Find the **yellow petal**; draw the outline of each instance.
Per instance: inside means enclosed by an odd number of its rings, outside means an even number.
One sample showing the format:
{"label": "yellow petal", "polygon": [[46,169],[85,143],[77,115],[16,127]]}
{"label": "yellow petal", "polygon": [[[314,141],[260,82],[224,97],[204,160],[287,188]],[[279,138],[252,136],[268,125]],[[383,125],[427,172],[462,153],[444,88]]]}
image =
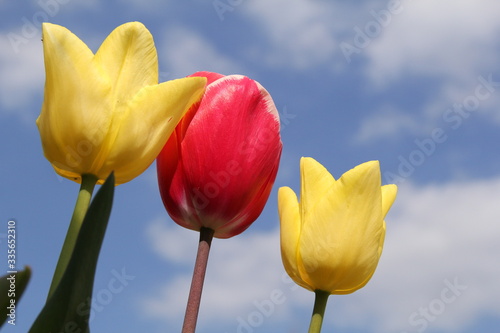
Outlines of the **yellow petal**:
{"label": "yellow petal", "polygon": [[[300,159],[301,181],[301,189],[300,208],[301,220],[305,228],[310,228],[311,231],[318,226],[310,216],[315,214],[317,206],[324,198],[325,194],[329,192],[336,182],[333,176],[318,162],[312,158],[304,157]],[[299,273],[303,280],[311,287],[308,288],[312,290],[316,289],[313,280],[308,275],[316,270],[319,263],[315,260],[309,261],[303,259],[302,247],[299,245],[297,256],[297,262]],[[306,258],[318,251],[319,247],[314,246],[308,247],[305,251]],[[301,237],[298,244],[304,244]]]}
{"label": "yellow petal", "polygon": [[306,222],[308,213],[314,210],[316,205],[330,189],[331,189],[335,182],[334,178],[325,167],[312,158],[306,157],[302,157],[300,161],[301,183],[301,196],[300,200],[301,204],[301,212],[302,220]]}
{"label": "yellow petal", "polygon": [[192,104],[200,100],[205,90],[206,78],[202,77],[189,77],[165,82],[159,85],[149,86],[141,90],[127,106],[123,111],[123,116],[115,139],[111,142],[107,156],[103,156],[103,165],[101,169],[106,175],[114,169],[117,185],[126,182],[136,177],[146,169],[155,159],[180,120]]}
{"label": "yellow petal", "polygon": [[280,220],[280,232],[281,254],[282,259],[285,269],[291,278],[298,284],[306,288],[310,289],[300,276],[297,266],[297,249],[301,228],[299,205],[296,195],[292,189],[288,187],[281,187],[278,191],[278,209]]}
{"label": "yellow petal", "polygon": [[336,294],[350,293],[365,285],[374,273],[380,256],[379,252],[380,244],[385,228],[381,211],[381,179],[379,161],[371,161],[360,165],[345,174],[340,180],[345,186],[346,200],[355,204],[349,208],[349,213],[344,225],[347,229],[339,230],[339,233],[344,233],[349,236],[349,240],[345,245],[346,250],[343,263],[351,266],[339,276]]}
{"label": "yellow petal", "polygon": [[382,252],[385,239],[386,229],[386,224],[384,220],[383,223],[382,231],[380,235],[379,244],[378,255],[379,259],[380,259]]}
{"label": "yellow petal", "polygon": [[386,185],[382,186],[382,216],[386,216],[389,210],[394,202],[395,201],[398,190],[397,186],[393,184],[388,184],[390,185]]}
{"label": "yellow petal", "polygon": [[[344,228],[353,232],[360,237],[367,235],[372,235],[374,230],[379,231],[382,223],[381,208],[381,179],[379,161],[370,161],[357,166],[344,174],[338,181],[342,194],[338,194],[344,197],[342,200],[348,205],[346,210],[348,213],[347,219],[337,224],[337,227]],[[336,229],[343,233],[344,229]]]}
{"label": "yellow petal", "polygon": [[372,268],[367,270],[365,275],[364,276],[364,280],[360,281],[358,284],[344,290],[338,290],[334,293],[337,294],[348,294],[353,292],[365,286],[369,281],[375,272],[375,270],[382,253],[385,238],[386,228],[385,221],[383,221],[383,225],[380,233],[379,242],[379,246],[377,252],[377,256],[376,260],[374,259]]}
{"label": "yellow petal", "polygon": [[106,38],[95,55],[94,62],[108,80],[113,88],[112,99],[114,103],[118,104],[125,103],[133,98],[138,91],[146,86],[158,83],[158,67],[157,54],[152,35],[141,22],[129,22],[118,27]]}
{"label": "yellow petal", "polygon": [[45,156],[57,168],[74,171],[78,175],[88,169],[93,155],[97,154],[100,142],[95,140],[96,132],[109,126],[109,114],[111,110],[109,99],[110,87],[97,70],[91,63],[94,55],[81,40],[64,27],[48,23],[43,23],[43,40],[46,76],[44,98],[41,114],[37,120]]}
{"label": "yellow petal", "polygon": [[307,221],[303,221],[303,226],[300,241],[300,253],[302,258],[304,273],[308,275],[312,283],[316,288],[334,293],[348,293],[357,289],[374,270],[378,261],[378,251],[380,236],[382,229],[380,180],[379,162],[367,162],[345,173],[334,185],[331,189],[320,198],[316,199],[316,206],[308,215]]}

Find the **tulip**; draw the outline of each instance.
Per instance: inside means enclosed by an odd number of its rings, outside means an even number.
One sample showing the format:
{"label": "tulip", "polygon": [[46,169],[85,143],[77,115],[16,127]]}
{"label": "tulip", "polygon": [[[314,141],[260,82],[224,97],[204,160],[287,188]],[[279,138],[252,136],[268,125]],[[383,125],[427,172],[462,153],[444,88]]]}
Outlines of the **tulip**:
{"label": "tulip", "polygon": [[113,170],[117,184],[125,183],[139,175],[153,162],[177,124],[189,107],[200,99],[204,90],[205,78],[185,78],[158,84],[158,68],[157,55],[152,36],[141,23],[131,22],[117,27],[105,40],[95,55],[79,38],[63,27],[43,22],[42,30],[46,75],[43,107],[37,122],[45,155],[59,175],[81,183],[82,175],[92,174],[101,184]]}
{"label": "tulip", "polygon": [[214,230],[214,238],[228,238],[243,232],[260,214],[268,198],[277,173],[282,146],[279,131],[279,115],[270,95],[259,83],[246,77],[238,75],[224,76],[216,73],[200,72],[192,75],[208,77],[206,91],[200,104],[193,106],[179,124],[157,159],[157,168],[160,192],[165,206],[172,219],[181,226],[198,231],[203,227]]}
{"label": "tulip", "polygon": [[70,224],[54,275],[48,297],[54,293],[65,271],[71,256],[96,183],[102,183],[113,172],[116,185],[130,181],[144,171],[155,159],[181,118],[192,105],[200,100],[203,94],[206,78],[185,78],[158,84],[158,65],[156,49],[151,34],[141,23],[133,22],[119,26],[108,36],[95,54],[76,36],[64,27],[48,23],[42,24],[42,35],[46,75],[43,106],[37,123],[45,156],[59,175],[81,183],[81,187]]}
{"label": "tulip", "polygon": [[205,93],[200,103],[192,107],[181,121],[157,158],[157,167],[160,192],[164,204],[170,216],[178,224],[189,229],[200,231],[200,239],[198,249],[182,332],[187,333],[195,332],[198,313],[211,242],[213,237],[222,238],[232,237],[246,230],[260,214],[268,198],[277,173],[282,147],[279,131],[280,127],[278,112],[270,95],[259,83],[244,76],[238,75],[224,76],[216,73],[198,72],[191,76],[207,77],[207,85]]}
{"label": "tulip", "polygon": [[397,191],[396,185],[381,186],[381,179],[379,161],[366,162],[345,173],[337,180],[320,164],[312,158],[302,158],[300,162],[301,178],[301,200],[299,204],[296,194],[288,187],[281,187],[278,192],[278,205],[281,229],[281,253],[284,266],[287,272],[294,281],[301,286],[316,293],[315,309],[311,323],[310,332],[319,332],[322,319],[317,319],[317,315],[322,318],[327,299],[330,294],[349,294],[365,286],[374,273],[381,255],[385,236],[385,223],[384,219],[396,197]]}

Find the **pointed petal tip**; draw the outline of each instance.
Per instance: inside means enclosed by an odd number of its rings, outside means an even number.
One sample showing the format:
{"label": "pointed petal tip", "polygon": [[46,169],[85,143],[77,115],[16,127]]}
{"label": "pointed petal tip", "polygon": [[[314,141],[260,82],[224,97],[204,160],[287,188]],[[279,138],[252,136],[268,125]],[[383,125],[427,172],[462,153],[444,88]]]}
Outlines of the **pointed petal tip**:
{"label": "pointed petal tip", "polygon": [[379,169],[380,171],[380,162],[377,160],[372,160],[360,164],[353,168],[354,169],[364,169],[362,170]]}
{"label": "pointed petal tip", "polygon": [[133,21],[131,22],[127,22],[120,25],[113,30],[127,30],[135,32],[148,32],[149,34],[149,31],[144,24],[138,21]]}
{"label": "pointed petal tip", "polygon": [[50,29],[50,25],[51,26],[54,24],[47,22],[42,22],[42,31],[47,30],[45,29]]}
{"label": "pointed petal tip", "polygon": [[145,25],[142,23],[138,21],[130,21],[132,22],[128,22],[121,25],[123,26],[127,26],[135,28],[141,28],[139,29],[145,28]]}
{"label": "pointed petal tip", "polygon": [[381,180],[380,169],[380,164],[378,160],[373,160],[371,161],[365,162],[358,165],[344,173],[344,174],[340,177],[344,179],[353,177],[355,178],[368,176],[370,180],[371,179],[375,179],[375,177],[380,184]]}
{"label": "pointed petal tip", "polygon": [[42,25],[42,41],[46,42],[50,40],[53,35],[56,34],[60,35],[61,34],[72,34],[70,30],[65,27],[47,22],[43,22]]}
{"label": "pointed petal tip", "polygon": [[390,184],[382,186],[381,191],[382,189],[382,213],[384,217],[385,217],[395,201],[397,195],[398,189],[397,185],[393,184]]}
{"label": "pointed petal tip", "polygon": [[310,157],[306,157],[302,156],[300,160],[300,167],[302,171],[302,168],[320,164],[320,163],[315,160],[314,158]]}
{"label": "pointed petal tip", "polygon": [[386,188],[386,191],[389,191],[394,193],[394,195],[396,195],[398,191],[398,186],[395,184],[389,184],[382,186],[382,188]]}
{"label": "pointed petal tip", "polygon": [[42,31],[49,29],[66,29],[65,27],[55,24],[48,22],[42,22]]}
{"label": "pointed petal tip", "polygon": [[279,201],[282,199],[286,198],[293,197],[297,198],[295,192],[291,188],[287,186],[283,186],[278,189],[278,199]]}
{"label": "pointed petal tip", "polygon": [[309,157],[301,157],[300,162],[300,170],[302,182],[304,182],[304,177],[307,175],[311,175],[315,174],[320,175],[324,175],[328,174],[331,177],[333,177],[329,171],[320,163],[313,158]]}

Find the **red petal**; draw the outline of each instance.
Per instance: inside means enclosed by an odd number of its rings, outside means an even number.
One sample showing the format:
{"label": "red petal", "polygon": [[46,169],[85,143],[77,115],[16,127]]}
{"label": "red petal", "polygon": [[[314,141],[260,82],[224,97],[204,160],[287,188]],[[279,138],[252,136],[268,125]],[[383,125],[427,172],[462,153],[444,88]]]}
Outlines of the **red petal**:
{"label": "red petal", "polygon": [[206,76],[210,83],[200,104],[192,108],[177,127],[175,133],[167,143],[160,155],[157,164],[160,190],[165,207],[174,221],[187,228],[197,230],[203,226],[215,229],[215,237],[228,238],[243,232],[260,214],[266,203],[277,173],[282,146],[279,134],[279,122],[278,113],[268,92],[258,83],[246,77],[237,75],[227,76],[209,72],[198,72],[190,76]]}
{"label": "red petal", "polygon": [[276,109],[267,91],[251,79],[241,76],[227,76],[209,85],[198,110],[186,132],[180,148],[187,153],[183,158],[183,167],[193,207],[203,219],[203,225],[215,229],[217,238],[221,236],[217,232],[223,225],[226,230],[230,225],[235,224],[234,230],[243,230],[259,216],[264,206],[270,191],[270,177],[274,182],[282,146],[279,134],[279,122]]}

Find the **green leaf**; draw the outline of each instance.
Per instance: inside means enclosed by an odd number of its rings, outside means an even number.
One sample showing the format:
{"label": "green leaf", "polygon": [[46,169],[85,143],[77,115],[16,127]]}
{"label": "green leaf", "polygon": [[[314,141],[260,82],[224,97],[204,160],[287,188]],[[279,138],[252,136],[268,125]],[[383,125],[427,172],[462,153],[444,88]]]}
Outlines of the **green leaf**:
{"label": "green leaf", "polygon": [[59,284],[53,294],[49,299],[35,321],[29,332],[34,333],[82,332],[89,332],[88,322],[90,313],[90,305],[97,262],[99,254],[104,237],[112,206],[115,183],[113,172],[105,182],[95,196],[85,216],[72,254],[66,270],[63,275]]}
{"label": "green leaf", "polygon": [[15,324],[15,317],[17,310],[18,302],[22,295],[31,277],[31,270],[29,266],[25,266],[24,270],[9,274],[0,277],[0,295],[3,295],[0,299],[0,327],[4,324],[6,320],[13,321]]}

